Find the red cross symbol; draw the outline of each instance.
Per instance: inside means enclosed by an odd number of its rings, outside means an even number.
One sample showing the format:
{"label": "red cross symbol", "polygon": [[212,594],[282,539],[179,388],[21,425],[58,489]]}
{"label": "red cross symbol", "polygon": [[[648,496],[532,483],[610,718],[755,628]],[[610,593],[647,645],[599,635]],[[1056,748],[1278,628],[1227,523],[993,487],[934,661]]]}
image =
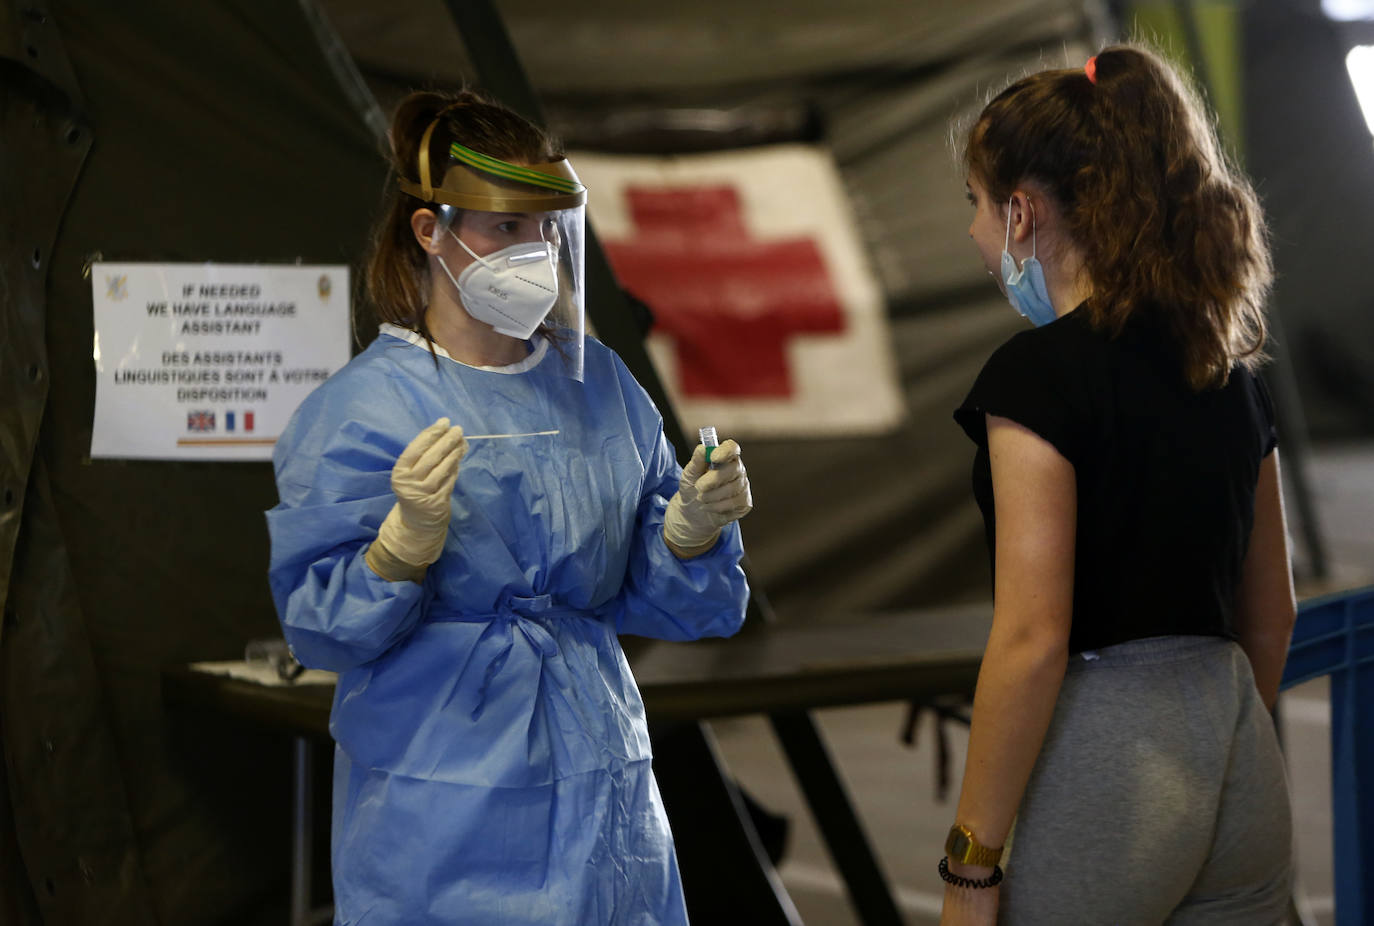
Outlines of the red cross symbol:
{"label": "red cross symbol", "polygon": [[815,242],[807,237],[762,241],[750,238],[745,228],[737,191],[729,186],[659,189],[631,187],[625,191],[637,234],[632,240],[607,241],[604,248],[623,286],[652,307],[658,328],[672,336],[678,358],[683,393],[689,396],[790,397],[794,388],[785,350],[789,339],[797,333],[835,333],[844,330],[845,317]]}

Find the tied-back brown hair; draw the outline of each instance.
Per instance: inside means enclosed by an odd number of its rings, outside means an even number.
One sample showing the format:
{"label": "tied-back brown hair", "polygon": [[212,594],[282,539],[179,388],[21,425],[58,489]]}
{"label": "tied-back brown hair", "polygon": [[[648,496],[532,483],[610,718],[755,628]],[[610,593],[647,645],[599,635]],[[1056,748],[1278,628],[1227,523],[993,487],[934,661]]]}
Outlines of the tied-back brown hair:
{"label": "tied-back brown hair", "polygon": [[1018,80],[988,103],[970,130],[963,159],[968,172],[982,183],[993,201],[1005,203],[1022,182],[1035,182],[1057,201],[1069,236],[1082,255],[1093,292],[1083,307],[1091,326],[1117,336],[1130,317],[1150,315],[1165,327],[1178,347],[1187,381],[1194,390],[1224,386],[1235,363],[1254,369],[1262,362],[1266,330],[1262,306],[1273,276],[1263,215],[1249,181],[1229,163],[1195,93],[1159,55],[1138,45],[1115,45],[1096,55],[1093,80],[1084,69],[1046,70]]}
{"label": "tied-back brown hair", "polygon": [[431,340],[424,321],[428,295],[428,257],[416,242],[410,222],[416,208],[438,208],[397,188],[397,175],[419,183],[418,155],[421,138],[432,121],[440,120],[430,138],[429,157],[435,186],[442,180],[451,142],[455,141],[484,155],[519,163],[541,163],[563,158],[563,151],[554,139],[513,111],[468,89],[455,93],[420,91],[409,94],[396,107],[389,133],[392,174],[389,178],[382,214],[373,231],[366,267],[367,291],[381,320],[416,330]]}

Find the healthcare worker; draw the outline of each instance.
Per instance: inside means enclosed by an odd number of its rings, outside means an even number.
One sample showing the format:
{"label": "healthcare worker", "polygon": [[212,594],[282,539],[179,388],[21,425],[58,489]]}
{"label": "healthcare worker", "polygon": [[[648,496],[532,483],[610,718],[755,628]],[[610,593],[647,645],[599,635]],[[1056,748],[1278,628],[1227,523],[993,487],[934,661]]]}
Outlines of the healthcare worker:
{"label": "healthcare worker", "polygon": [[450,96],[427,92],[409,95],[397,108],[390,135],[397,181],[375,235],[367,273],[369,291],[384,321],[373,343],[301,403],[273,455],[281,503],[267,513],[272,542],[270,583],[286,637],[303,664],[340,672],[330,723],[336,746],[332,855],[337,924],[681,924],[686,916],[672,840],[654,778],[643,705],[616,634],[680,640],[732,634],[742,625],[747,597],[738,520],[752,505],[748,479],[734,440],[679,467],[652,402],[616,355],[583,332],[583,186],[550,138],[516,114],[469,91]]}

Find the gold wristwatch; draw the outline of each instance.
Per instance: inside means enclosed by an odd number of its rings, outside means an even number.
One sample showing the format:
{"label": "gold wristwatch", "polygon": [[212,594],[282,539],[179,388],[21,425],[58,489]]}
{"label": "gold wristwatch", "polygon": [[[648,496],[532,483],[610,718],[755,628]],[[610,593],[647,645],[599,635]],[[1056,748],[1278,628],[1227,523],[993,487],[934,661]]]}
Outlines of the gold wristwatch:
{"label": "gold wristwatch", "polygon": [[1000,859],[1004,848],[988,848],[979,843],[969,828],[957,823],[951,827],[945,846],[945,851],[950,861],[970,865],[988,867],[995,866]]}

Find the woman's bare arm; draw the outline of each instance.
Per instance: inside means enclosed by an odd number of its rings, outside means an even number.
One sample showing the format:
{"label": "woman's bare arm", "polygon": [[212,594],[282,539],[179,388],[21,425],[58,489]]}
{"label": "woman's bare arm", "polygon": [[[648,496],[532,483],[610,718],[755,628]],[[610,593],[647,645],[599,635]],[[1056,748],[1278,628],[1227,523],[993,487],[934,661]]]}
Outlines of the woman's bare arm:
{"label": "woman's bare arm", "polygon": [[1272,711],[1276,700],[1296,614],[1296,608],[1281,487],[1278,451],[1274,451],[1262,461],[1255,494],[1254,519],[1236,597],[1234,621],[1240,644],[1250,660],[1257,687],[1266,706]]}
{"label": "woman's bare arm", "polygon": [[987,425],[996,511],[994,621],[977,684],[965,771],[956,820],[971,829],[978,841],[990,847],[1003,846],[1048,727],[1065,670],[1072,609],[1076,526],[1076,477],[1073,465],[1043,438],[1012,420],[988,415]]}

